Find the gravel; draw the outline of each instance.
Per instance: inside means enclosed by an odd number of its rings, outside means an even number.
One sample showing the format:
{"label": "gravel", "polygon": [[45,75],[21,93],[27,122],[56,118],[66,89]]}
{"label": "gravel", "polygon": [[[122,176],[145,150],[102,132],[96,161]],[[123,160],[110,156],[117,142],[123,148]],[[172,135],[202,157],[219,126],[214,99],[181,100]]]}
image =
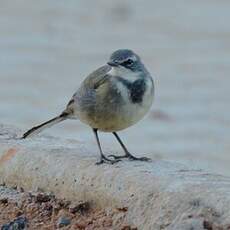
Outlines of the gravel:
{"label": "gravel", "polygon": [[[93,208],[90,202],[86,201],[87,202],[73,203],[64,199],[57,199],[53,194],[33,191],[24,191],[24,189],[18,188],[17,189],[4,186],[0,186],[0,226],[1,230],[22,230],[26,229],[37,230],[42,229],[51,230],[59,228],[68,229],[128,229],[135,230],[136,228],[127,224],[125,221],[125,213],[122,207],[120,210],[116,209],[106,210],[108,209],[97,209]],[[118,222],[116,216],[121,216]]]}

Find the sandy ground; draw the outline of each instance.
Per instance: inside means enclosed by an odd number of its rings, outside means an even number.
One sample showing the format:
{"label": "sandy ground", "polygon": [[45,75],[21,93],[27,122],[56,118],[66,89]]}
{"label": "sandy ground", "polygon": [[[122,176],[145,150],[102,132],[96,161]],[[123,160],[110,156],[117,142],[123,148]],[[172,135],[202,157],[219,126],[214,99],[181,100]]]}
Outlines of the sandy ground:
{"label": "sandy ground", "polygon": [[0,186],[0,226],[2,230],[11,230],[9,229],[21,230],[25,229],[38,230],[44,229],[45,230],[62,229],[91,230],[95,229],[102,230],[110,229],[131,230],[136,230],[138,229],[125,223],[124,219],[127,208],[124,207],[120,209],[102,210],[92,208],[90,203],[86,202],[82,202],[75,204],[63,199],[58,199],[53,195],[39,191],[35,192],[26,192],[21,188],[8,188],[4,186]]}
{"label": "sandy ground", "polygon": [[[1,123],[15,125],[25,130],[32,126],[50,118],[61,111],[86,75],[99,66],[104,64],[113,50],[126,47],[134,49],[143,59],[150,72],[154,75],[156,86],[155,104],[149,114],[142,122],[120,134],[132,153],[147,154],[152,158],[171,159],[216,172],[230,175],[229,161],[230,111],[229,103],[230,93],[229,88],[230,80],[230,45],[229,15],[230,1],[208,0],[143,1],[134,0],[116,1],[110,1],[104,0],[88,1],[19,0],[15,1],[1,0],[0,5],[0,99],[1,104],[0,111]],[[89,128],[84,125],[74,121],[67,121],[45,132],[64,138],[68,137],[84,143],[95,143],[94,137]],[[119,145],[107,134],[102,136],[103,146],[107,152],[121,152]]]}

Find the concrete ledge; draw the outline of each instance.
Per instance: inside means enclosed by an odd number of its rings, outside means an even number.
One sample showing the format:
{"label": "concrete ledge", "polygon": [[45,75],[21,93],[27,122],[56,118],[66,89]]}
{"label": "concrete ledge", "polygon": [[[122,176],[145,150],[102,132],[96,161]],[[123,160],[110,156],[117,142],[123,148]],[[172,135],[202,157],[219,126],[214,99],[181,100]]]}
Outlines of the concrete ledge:
{"label": "concrete ledge", "polygon": [[213,175],[200,170],[196,170],[190,169],[183,165],[174,162],[160,161],[155,161],[148,163],[124,161],[114,165],[106,165],[96,166],[95,162],[98,155],[97,150],[92,147],[83,145],[73,140],[66,140],[44,135],[26,140],[18,140],[17,138],[22,132],[10,126],[0,125],[0,183],[4,183],[11,185],[17,185],[29,190],[40,188],[46,191],[54,192],[56,196],[78,201],[82,200],[87,201],[92,201],[96,206],[105,207],[127,207],[128,209],[126,217],[128,222],[137,226],[142,229],[227,229],[230,225],[230,178],[218,175]]}

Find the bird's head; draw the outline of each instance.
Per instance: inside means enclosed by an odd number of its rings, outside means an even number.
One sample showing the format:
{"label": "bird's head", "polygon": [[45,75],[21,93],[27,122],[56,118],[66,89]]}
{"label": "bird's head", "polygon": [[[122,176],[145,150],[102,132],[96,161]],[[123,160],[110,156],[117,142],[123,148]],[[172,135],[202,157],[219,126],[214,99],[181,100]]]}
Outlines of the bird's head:
{"label": "bird's head", "polygon": [[116,70],[116,72],[120,72],[121,73],[122,71],[127,72],[139,72],[143,70],[144,68],[144,66],[141,61],[140,57],[131,50],[127,49],[120,49],[112,53],[108,62],[106,63],[115,69],[113,70]]}

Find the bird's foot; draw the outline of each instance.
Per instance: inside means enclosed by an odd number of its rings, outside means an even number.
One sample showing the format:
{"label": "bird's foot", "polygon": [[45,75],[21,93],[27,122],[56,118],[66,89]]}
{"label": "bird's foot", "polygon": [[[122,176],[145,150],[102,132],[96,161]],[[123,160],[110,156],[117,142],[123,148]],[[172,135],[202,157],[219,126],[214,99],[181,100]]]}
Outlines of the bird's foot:
{"label": "bird's foot", "polygon": [[131,161],[132,160],[141,161],[145,161],[150,162],[151,160],[151,158],[145,157],[129,157]]}
{"label": "bird's foot", "polygon": [[122,160],[118,159],[116,159],[112,160],[104,156],[102,157],[101,157],[100,161],[96,162],[96,165],[100,165],[104,163],[110,164],[114,164]]}
{"label": "bird's foot", "polygon": [[138,161],[151,161],[151,158],[143,157],[136,157],[129,153],[127,153],[127,154],[119,156],[113,155],[109,155],[109,157],[113,157],[116,161],[117,160],[124,158],[127,158],[131,160]]}
{"label": "bird's foot", "polygon": [[112,155],[108,155],[108,157],[112,157],[116,160],[118,160],[124,158],[128,158],[128,156],[126,155],[121,155],[119,156],[111,154]]}

